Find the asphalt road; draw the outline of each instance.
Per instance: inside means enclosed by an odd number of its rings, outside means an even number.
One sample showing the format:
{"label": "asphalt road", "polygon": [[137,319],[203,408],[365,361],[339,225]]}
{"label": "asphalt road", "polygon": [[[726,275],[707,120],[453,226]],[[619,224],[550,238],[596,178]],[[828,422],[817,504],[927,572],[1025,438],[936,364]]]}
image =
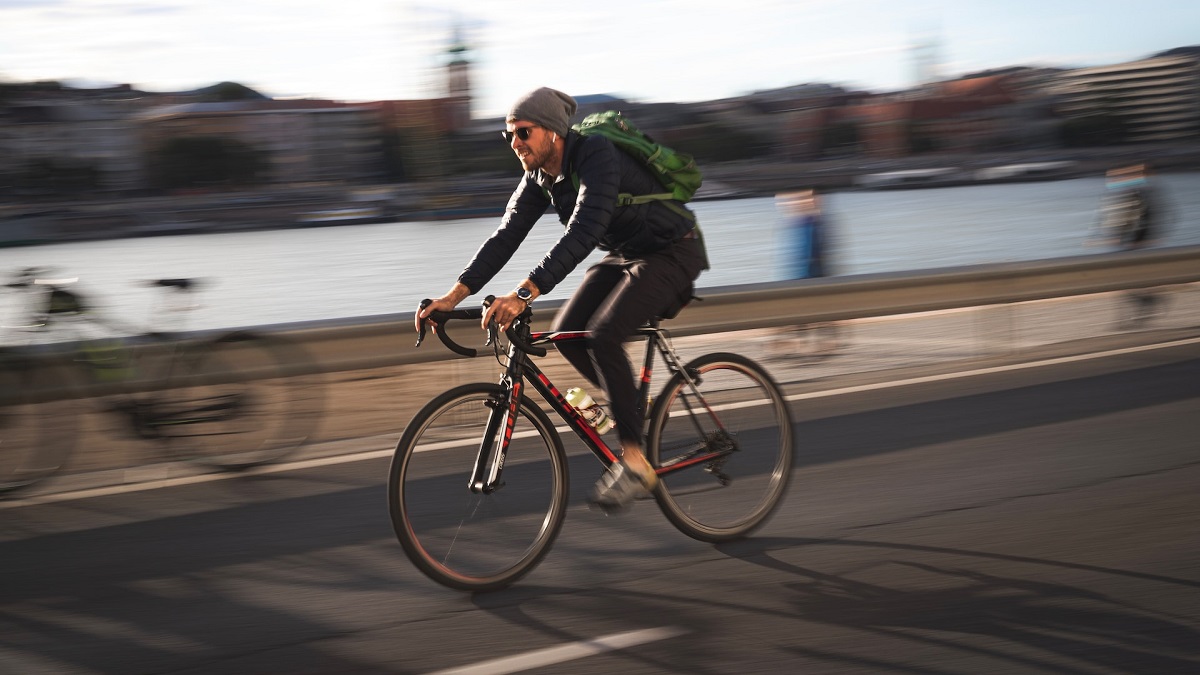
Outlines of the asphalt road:
{"label": "asphalt road", "polygon": [[1196,673],[1200,664],[1200,343],[892,386],[875,386],[795,400],[799,453],[791,491],[779,514],[752,539],[716,547],[689,540],[672,529],[650,501],[620,517],[589,511],[582,500],[598,466],[578,453],[572,463],[572,505],[562,536],[541,566],[512,590],[474,596],[438,588],[411,567],[392,534],[385,503],[386,457],[250,476],[218,476],[182,486],[133,486],[106,496],[0,507],[0,673],[424,673],[475,666],[474,672],[613,673]]}

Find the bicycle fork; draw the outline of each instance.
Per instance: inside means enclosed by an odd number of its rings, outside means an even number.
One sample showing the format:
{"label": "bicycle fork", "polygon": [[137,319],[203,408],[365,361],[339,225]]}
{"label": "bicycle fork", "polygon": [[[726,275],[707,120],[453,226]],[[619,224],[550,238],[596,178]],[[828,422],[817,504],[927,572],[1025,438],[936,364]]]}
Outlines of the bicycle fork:
{"label": "bicycle fork", "polygon": [[[490,494],[504,486],[501,476],[507,453],[514,434],[514,430],[526,384],[532,386],[562,418],[600,461],[607,467],[619,461],[619,454],[607,445],[597,432],[563,396],[535,364],[528,362],[514,347],[509,353],[509,366],[501,382],[502,392],[485,402],[491,410],[468,487],[474,493]],[[557,435],[552,426],[544,432]]]}
{"label": "bicycle fork", "polygon": [[485,403],[491,410],[469,483],[469,489],[475,493],[491,494],[505,485],[500,478],[508,448],[514,429],[524,384],[520,378],[514,380],[507,377],[504,388],[506,395],[492,397]]}

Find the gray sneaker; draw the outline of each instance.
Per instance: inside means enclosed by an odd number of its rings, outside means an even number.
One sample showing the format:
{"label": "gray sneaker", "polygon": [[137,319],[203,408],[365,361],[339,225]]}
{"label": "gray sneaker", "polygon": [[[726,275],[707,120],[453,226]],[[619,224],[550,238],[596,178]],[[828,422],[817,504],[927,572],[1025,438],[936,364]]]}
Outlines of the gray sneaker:
{"label": "gray sneaker", "polygon": [[618,462],[605,472],[593,487],[590,497],[590,503],[606,511],[619,511],[628,507],[634,499],[649,497],[649,490],[642,480],[622,462]]}

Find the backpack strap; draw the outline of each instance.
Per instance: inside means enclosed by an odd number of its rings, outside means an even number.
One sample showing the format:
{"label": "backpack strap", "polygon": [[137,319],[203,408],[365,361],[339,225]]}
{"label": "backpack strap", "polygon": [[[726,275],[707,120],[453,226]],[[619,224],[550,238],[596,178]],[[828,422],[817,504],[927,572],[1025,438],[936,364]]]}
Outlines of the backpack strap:
{"label": "backpack strap", "polygon": [[674,200],[674,193],[661,193],[642,195],[634,195],[626,193],[622,193],[617,195],[617,202],[618,206],[635,205],[648,203],[654,201],[661,201]]}
{"label": "backpack strap", "polygon": [[[694,223],[696,222],[695,214],[681,205],[673,192],[640,195],[633,195],[629,193],[621,193],[617,195],[616,203],[617,207],[645,204],[656,201],[660,201],[668,208],[677,214]],[[570,174],[575,191],[579,192],[581,183],[577,173],[572,169]],[[571,167],[574,162],[574,157],[578,149],[578,142],[572,148],[569,156],[564,164]],[[542,186],[543,193],[548,199],[552,199],[550,192]]]}
{"label": "backpack strap", "polygon": [[[659,193],[640,195],[633,195],[629,193],[618,193],[616,201],[617,207],[645,204],[658,201],[677,214],[694,223],[696,215],[681,205],[676,199],[674,193]],[[576,192],[580,190],[580,181],[576,173],[572,172],[571,176]]]}

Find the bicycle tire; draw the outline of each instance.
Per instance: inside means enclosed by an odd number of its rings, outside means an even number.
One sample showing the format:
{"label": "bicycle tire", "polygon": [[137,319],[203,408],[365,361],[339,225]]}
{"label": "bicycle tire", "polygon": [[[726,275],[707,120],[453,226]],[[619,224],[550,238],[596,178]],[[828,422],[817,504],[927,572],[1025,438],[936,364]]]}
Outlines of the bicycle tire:
{"label": "bicycle tire", "polygon": [[533,570],[548,552],[564,521],[569,490],[567,460],[560,436],[543,410],[523,396],[502,471],[503,486],[489,494],[474,493],[468,488],[489,413],[489,400],[498,400],[504,390],[498,384],[476,383],[453,388],[430,401],[412,418],[397,445],[389,474],[389,508],[394,531],[410,561],[426,576],[448,588],[476,592],[504,589]]}
{"label": "bicycle tire", "polygon": [[781,502],[789,482],[793,458],[791,416],[784,394],[768,373],[754,361],[733,353],[710,353],[687,363],[684,370],[696,379],[702,402],[698,401],[681,373],[673,374],[652,407],[648,432],[647,453],[652,464],[658,468],[715,449],[734,448],[723,460],[702,463],[662,475],[654,496],[665,516],[678,529],[694,539],[715,543],[742,538],[764,524]]}
{"label": "bicycle tire", "polygon": [[309,439],[323,408],[323,390],[315,376],[302,374],[306,356],[297,348],[282,340],[246,331],[235,331],[179,350],[168,367],[170,386],[151,401],[148,424],[167,440],[171,456],[221,470],[237,471],[284,460]]}
{"label": "bicycle tire", "polygon": [[79,420],[78,403],[67,391],[68,379],[58,366],[48,361],[35,363],[29,356],[12,353],[0,353],[0,494],[7,496],[43,481],[63,470],[77,441]]}

